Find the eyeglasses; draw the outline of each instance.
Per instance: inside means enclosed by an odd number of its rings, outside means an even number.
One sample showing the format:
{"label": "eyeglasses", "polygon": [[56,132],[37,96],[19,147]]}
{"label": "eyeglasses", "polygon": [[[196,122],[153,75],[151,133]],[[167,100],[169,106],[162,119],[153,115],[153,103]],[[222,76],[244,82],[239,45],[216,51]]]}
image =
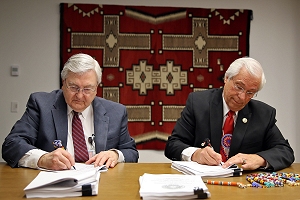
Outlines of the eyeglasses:
{"label": "eyeglasses", "polygon": [[77,86],[68,86],[66,83],[66,87],[72,92],[75,93],[79,93],[81,91],[84,93],[82,94],[89,95],[96,91],[96,89],[94,88],[87,88],[89,87],[85,88],[82,88],[82,89]]}
{"label": "eyeglasses", "polygon": [[247,91],[241,86],[237,83],[234,82],[232,78],[231,80],[233,81],[234,88],[235,90],[238,94],[245,93],[248,98],[252,98],[256,97],[258,92],[255,92]]}

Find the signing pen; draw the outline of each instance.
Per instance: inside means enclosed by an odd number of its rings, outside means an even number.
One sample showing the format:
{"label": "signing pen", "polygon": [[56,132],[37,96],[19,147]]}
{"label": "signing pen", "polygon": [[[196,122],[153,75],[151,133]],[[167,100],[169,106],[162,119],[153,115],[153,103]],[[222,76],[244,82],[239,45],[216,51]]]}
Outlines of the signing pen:
{"label": "signing pen", "polygon": [[210,140],[211,139],[207,138],[201,143],[201,147],[204,148],[207,146],[211,147],[213,150],[213,147],[210,142]]}
{"label": "signing pen", "polygon": [[[214,150],[213,146],[211,145],[210,140],[211,139],[207,138],[201,143],[201,147],[204,148],[208,146],[209,147],[213,149]],[[220,166],[222,166],[224,163],[225,162],[220,162]]]}
{"label": "signing pen", "polygon": [[[55,149],[60,148],[61,148],[65,150],[64,146],[62,144],[61,140],[54,140],[53,142],[54,148],[57,148]],[[76,170],[75,166],[72,166],[73,169]]]}

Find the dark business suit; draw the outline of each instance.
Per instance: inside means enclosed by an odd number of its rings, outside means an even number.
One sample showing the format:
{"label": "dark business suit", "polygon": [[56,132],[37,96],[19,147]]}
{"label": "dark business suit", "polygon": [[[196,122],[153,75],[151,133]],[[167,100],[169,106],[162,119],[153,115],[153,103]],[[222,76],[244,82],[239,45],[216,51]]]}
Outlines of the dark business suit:
{"label": "dark business suit", "polygon": [[[26,110],[21,119],[16,122],[10,133],[6,138],[2,146],[2,157],[11,167],[17,167],[19,159],[27,152],[32,149],[38,148],[48,152],[55,150],[53,144],[52,144],[54,140],[62,140],[63,146],[67,146],[68,128],[67,105],[63,95],[62,90],[55,90],[50,93],[40,92],[31,94],[27,104]],[[129,135],[127,127],[127,112],[125,106],[102,98],[96,97],[92,103],[94,115],[94,128],[96,153],[114,148],[120,150],[123,154],[125,158],[125,162],[137,162],[138,158],[135,141]]]}
{"label": "dark business suit", "polygon": [[[243,109],[239,111],[231,142],[229,158],[239,153],[252,154],[257,154],[264,158],[271,166],[275,171],[289,166],[294,162],[294,153],[288,142],[284,138],[275,123],[276,110],[270,106],[262,102],[252,99]],[[200,92],[194,92],[190,94],[187,100],[186,106],[177,122],[171,135],[168,139],[165,150],[165,156],[172,160],[181,160],[181,154],[184,149],[190,147],[200,147],[201,143],[207,138],[209,138],[213,147],[216,152],[220,152],[220,143],[222,135],[223,111],[223,104],[222,95],[223,89],[213,89]]]}

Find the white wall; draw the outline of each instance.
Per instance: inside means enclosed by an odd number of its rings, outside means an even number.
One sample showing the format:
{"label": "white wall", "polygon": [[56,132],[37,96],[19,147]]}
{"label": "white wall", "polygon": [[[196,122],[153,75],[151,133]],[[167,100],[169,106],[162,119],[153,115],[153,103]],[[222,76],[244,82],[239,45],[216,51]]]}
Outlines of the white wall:
{"label": "white wall", "polygon": [[[260,61],[264,68],[267,79],[266,87],[258,94],[258,99],[264,101],[277,109],[277,124],[284,136],[288,139],[295,152],[297,162],[300,162],[300,138],[300,134],[296,131],[300,129],[300,124],[297,115],[300,111],[299,105],[300,93],[298,88],[300,71],[297,60],[300,55],[300,43],[299,39],[300,31],[299,15],[300,1],[296,0],[223,0],[150,0],[91,0],[87,1],[81,0],[66,0],[62,2],[77,3],[87,3],[133,5],[162,6],[215,8],[236,8],[253,10],[254,19],[251,23],[250,42],[250,56]],[[29,94],[38,91],[49,91],[59,88],[59,4],[62,0],[1,0],[0,13],[0,90],[1,97],[0,112],[0,145],[13,125],[23,114]],[[164,156],[162,151],[142,150],[140,154],[140,162],[170,162]],[[16,77],[10,76],[10,67],[13,63],[20,65],[20,76]],[[10,113],[11,101],[18,101],[20,110],[16,113]],[[1,153],[0,161],[3,161]]]}

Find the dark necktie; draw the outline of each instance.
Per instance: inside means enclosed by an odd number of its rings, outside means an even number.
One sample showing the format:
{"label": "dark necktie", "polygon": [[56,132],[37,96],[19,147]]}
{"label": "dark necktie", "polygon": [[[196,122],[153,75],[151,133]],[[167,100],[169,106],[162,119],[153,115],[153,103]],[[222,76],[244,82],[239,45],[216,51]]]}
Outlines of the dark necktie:
{"label": "dark necktie", "polygon": [[75,162],[86,162],[89,158],[86,143],[83,130],[82,123],[78,115],[78,112],[73,111],[74,116],[73,114],[72,127],[72,133],[74,149],[75,158]]}
{"label": "dark necktie", "polygon": [[230,110],[227,114],[227,116],[224,123],[223,130],[223,135],[221,141],[220,153],[222,156],[222,161],[225,162],[228,158],[228,156],[230,148],[232,135],[234,128],[234,118],[235,112]]}

